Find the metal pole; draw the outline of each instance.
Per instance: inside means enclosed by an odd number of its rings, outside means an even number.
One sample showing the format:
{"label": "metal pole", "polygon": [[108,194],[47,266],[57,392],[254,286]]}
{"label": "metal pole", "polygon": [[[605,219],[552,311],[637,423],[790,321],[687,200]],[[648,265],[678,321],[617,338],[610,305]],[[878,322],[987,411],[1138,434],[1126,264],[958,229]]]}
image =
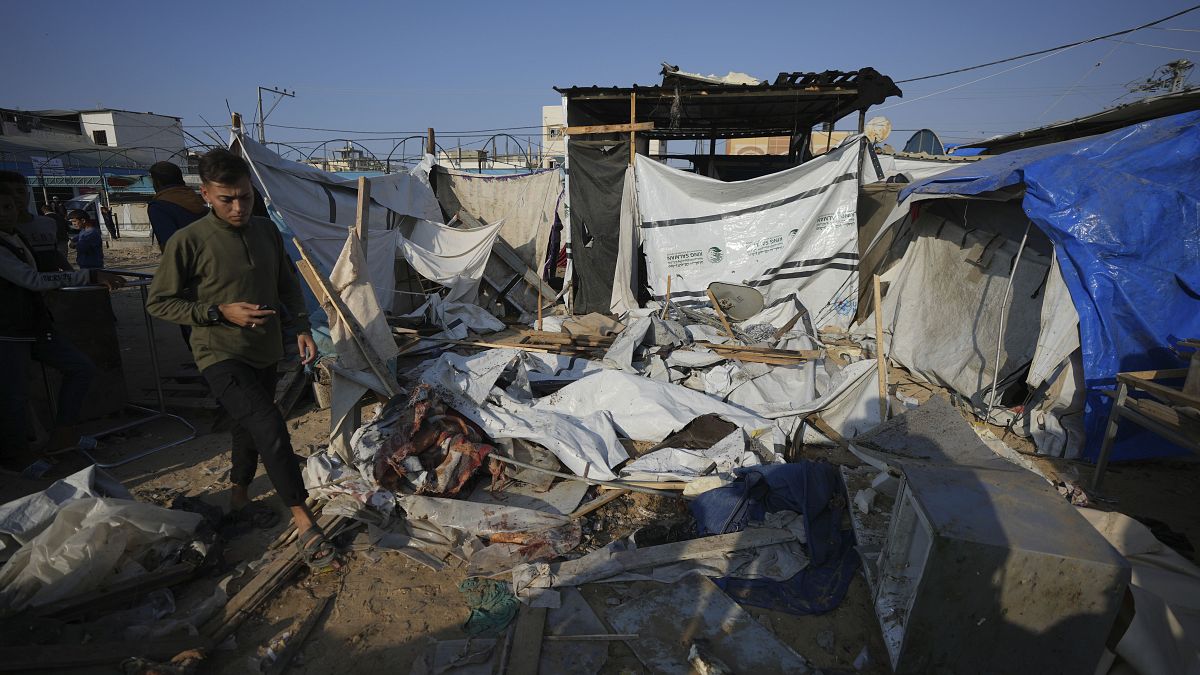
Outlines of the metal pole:
{"label": "metal pole", "polygon": [[261,86],[257,88],[258,103],[258,134],[260,143],[265,143],[265,133],[263,123],[262,87]]}
{"label": "metal pole", "polygon": [[1000,309],[1000,317],[997,337],[996,354],[993,377],[985,421],[990,423],[992,412],[995,406],[996,393],[999,376],[1001,351],[1006,321],[1006,311],[1018,265],[1025,247],[1032,221],[1027,221],[1027,225],[1007,283],[1004,297]]}
{"label": "metal pole", "polygon": [[159,406],[159,412],[166,413],[165,399],[160,375],[156,342],[156,337],[152,318],[146,309],[147,295],[146,285],[139,285],[139,291],[142,303],[144,319],[148,338],[153,373]]}

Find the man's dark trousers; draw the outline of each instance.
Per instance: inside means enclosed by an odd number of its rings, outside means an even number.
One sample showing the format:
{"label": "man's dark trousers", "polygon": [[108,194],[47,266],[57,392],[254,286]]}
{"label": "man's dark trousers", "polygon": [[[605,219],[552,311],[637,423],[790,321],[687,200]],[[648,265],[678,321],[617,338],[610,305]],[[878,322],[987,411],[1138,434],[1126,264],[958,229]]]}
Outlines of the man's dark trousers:
{"label": "man's dark trousers", "polygon": [[262,368],[256,368],[239,360],[225,360],[208,367],[202,372],[214,396],[233,419],[231,481],[238,486],[249,486],[256,473],[260,457],[267,474],[278,495],[288,507],[303,505],[307,495],[300,469],[292,449],[284,418],[274,403],[274,395],[277,373],[275,364]]}

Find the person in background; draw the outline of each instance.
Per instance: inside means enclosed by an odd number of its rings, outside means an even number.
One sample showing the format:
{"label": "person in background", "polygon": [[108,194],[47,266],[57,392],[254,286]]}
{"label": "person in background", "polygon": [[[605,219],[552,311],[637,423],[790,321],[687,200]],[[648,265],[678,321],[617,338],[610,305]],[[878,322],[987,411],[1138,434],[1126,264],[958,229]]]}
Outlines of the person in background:
{"label": "person in background", "polygon": [[[182,171],[178,165],[167,161],[160,161],[150,166],[149,173],[155,193],[153,198],[147,205],[147,213],[153,233],[161,252],[174,234],[208,213],[209,209],[203,198],[185,184]],[[190,346],[191,326],[180,324],[180,330],[184,340]]]}
{"label": "person in background", "polygon": [[27,211],[29,200],[28,188],[24,175],[11,171],[0,171],[0,189],[12,195],[20,206],[16,226],[32,251],[39,271],[44,272],[67,270],[73,269],[57,248],[57,224],[51,219],[44,216],[37,216]]}
{"label": "person in background", "polygon": [[298,533],[297,544],[312,571],[340,568],[340,553],[315,521],[305,502],[307,494],[285,420],[274,400],[278,363],[284,356],[284,334],[292,335],[303,363],[312,363],[316,353],[298,275],[285,250],[281,235],[270,219],[253,217],[254,191],[247,162],[224,148],[205,153],[199,164],[202,194],[213,210],[168,238],[145,307],[153,317],[194,327],[191,345],[196,364],[218,401],[234,420],[231,455],[231,518],[261,528],[270,528],[278,518],[278,513],[248,496],[260,459],[277,494],[289,510]]}
{"label": "person in background", "polygon": [[119,229],[119,225],[115,215],[110,207],[104,206],[99,210],[104,221],[105,225],[109,232],[111,240],[120,240]]}
{"label": "person in background", "polygon": [[208,213],[208,208],[203,199],[192,189],[186,186],[180,167],[173,163],[161,160],[150,167],[149,173],[155,194],[147,206],[147,212],[154,236],[161,250],[175,233]]}
{"label": "person in background", "polygon": [[90,219],[84,211],[78,210],[72,210],[68,215],[68,219],[79,231],[75,244],[77,252],[76,263],[82,269],[99,269],[103,267],[103,244],[101,232],[95,222]]}
{"label": "person in background", "polygon": [[32,251],[16,226],[24,207],[11,192],[0,190],[0,362],[4,368],[4,376],[0,378],[0,468],[12,471],[30,470],[40,464],[38,455],[31,449],[28,436],[28,398],[30,363],[36,360],[61,372],[63,376],[57,402],[55,427],[48,449],[56,450],[69,446],[72,433],[95,370],[91,361],[54,330],[53,321],[42,297],[42,292],[70,286],[100,284],[114,290],[125,284],[122,278],[97,270],[38,272]]}
{"label": "person in background", "polygon": [[56,229],[57,247],[65,262],[68,249],[68,243],[70,239],[70,231],[68,223],[65,217],[59,214],[54,208],[52,204],[44,204],[42,207],[42,215],[55,221]]}

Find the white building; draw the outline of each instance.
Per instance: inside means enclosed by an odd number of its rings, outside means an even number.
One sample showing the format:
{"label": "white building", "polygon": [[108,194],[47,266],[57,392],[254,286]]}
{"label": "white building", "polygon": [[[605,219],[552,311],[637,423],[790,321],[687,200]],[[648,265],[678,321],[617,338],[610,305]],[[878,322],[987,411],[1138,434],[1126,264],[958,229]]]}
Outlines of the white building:
{"label": "white building", "polygon": [[186,145],[181,118],[151,113],[142,113],[113,109],[79,111],[79,116],[83,135],[95,145],[125,148],[126,152],[134,153],[141,158],[150,157],[150,163],[161,160],[172,161],[186,168],[185,149]]}

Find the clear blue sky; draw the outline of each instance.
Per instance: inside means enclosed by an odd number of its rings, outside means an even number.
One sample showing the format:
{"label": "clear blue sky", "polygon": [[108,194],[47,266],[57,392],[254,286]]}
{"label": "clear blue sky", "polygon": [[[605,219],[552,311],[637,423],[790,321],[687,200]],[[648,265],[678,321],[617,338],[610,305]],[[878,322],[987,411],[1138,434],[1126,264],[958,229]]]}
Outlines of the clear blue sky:
{"label": "clear blue sky", "polygon": [[[349,130],[399,132],[436,127],[443,146],[453,145],[449,131],[539,126],[541,106],[559,102],[551,86],[653,84],[663,60],[692,72],[723,74],[733,69],[767,79],[782,71],[850,70],[870,65],[898,80],[971,65],[1130,27],[1180,11],[1194,3],[1157,0],[1016,0],[1000,3],[926,1],[869,3],[733,2],[351,2],[207,2],[183,3],[20,2],[5,7],[6,35],[0,50],[9,72],[0,79],[0,107],[39,108],[101,106],[176,115],[199,137],[204,118],[218,126],[227,125],[226,101],[249,119],[255,111],[257,84],[296,90],[296,98],[284,100],[268,120],[268,140],[302,143],[368,135],[275,128],[269,124]],[[1156,67],[1175,59],[1200,57],[1199,10],[1150,30],[1078,47],[1002,74],[1024,61],[903,86],[905,96],[869,113],[886,115],[898,130],[932,127],[948,142],[961,142],[1090,113],[1116,103],[1125,83],[1150,76]],[[919,100],[914,99],[987,76],[983,81]],[[366,144],[382,156],[393,144],[378,140]],[[897,131],[890,141],[903,143],[911,131]],[[533,128],[512,131],[516,136],[538,135]]]}

